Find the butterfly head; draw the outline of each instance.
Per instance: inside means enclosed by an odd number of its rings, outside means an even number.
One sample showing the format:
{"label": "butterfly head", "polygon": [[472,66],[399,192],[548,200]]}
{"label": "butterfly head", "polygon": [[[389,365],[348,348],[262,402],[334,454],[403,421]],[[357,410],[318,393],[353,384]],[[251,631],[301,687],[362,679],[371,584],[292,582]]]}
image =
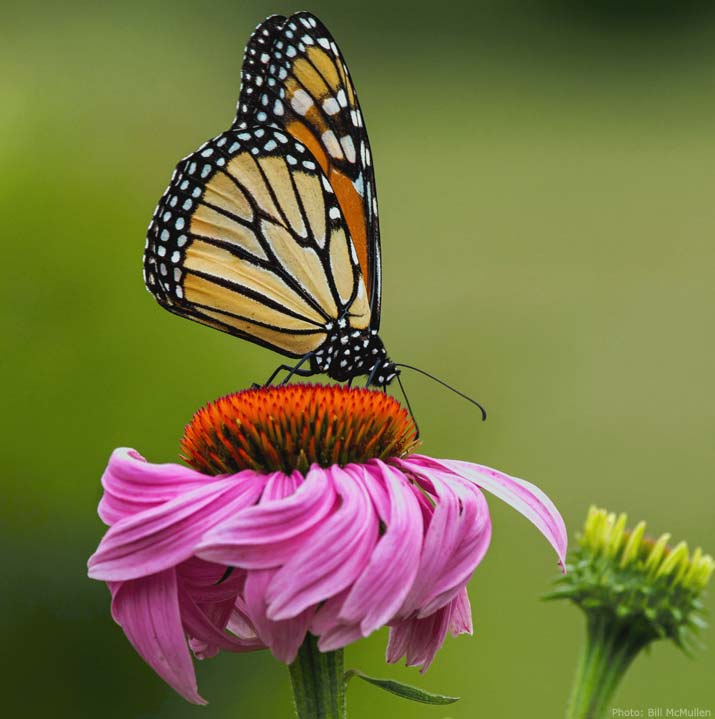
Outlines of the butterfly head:
{"label": "butterfly head", "polygon": [[330,330],[327,340],[313,356],[311,360],[313,371],[317,373],[325,373],[337,381],[346,381],[359,376],[368,375],[368,385],[384,387],[391,383],[400,372],[389,359],[382,341],[374,329],[357,330],[337,323]]}

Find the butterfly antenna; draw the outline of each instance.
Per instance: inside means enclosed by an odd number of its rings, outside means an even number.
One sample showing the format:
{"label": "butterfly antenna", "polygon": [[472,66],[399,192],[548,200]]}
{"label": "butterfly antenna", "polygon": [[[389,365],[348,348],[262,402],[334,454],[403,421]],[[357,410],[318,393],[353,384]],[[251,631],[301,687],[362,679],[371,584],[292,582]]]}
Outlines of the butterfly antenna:
{"label": "butterfly antenna", "polygon": [[406,403],[409,413],[414,423],[416,431],[415,440],[419,439],[420,435],[420,431],[419,426],[413,411],[408,397],[401,380],[399,374],[396,377],[399,386]]}
{"label": "butterfly antenna", "polygon": [[[479,408],[481,412],[483,422],[487,417],[487,413],[484,407],[477,401],[436,377],[423,370],[413,366],[405,364],[396,364],[395,367],[401,367],[412,370],[429,378],[463,398]],[[400,385],[402,387],[401,382]]]}

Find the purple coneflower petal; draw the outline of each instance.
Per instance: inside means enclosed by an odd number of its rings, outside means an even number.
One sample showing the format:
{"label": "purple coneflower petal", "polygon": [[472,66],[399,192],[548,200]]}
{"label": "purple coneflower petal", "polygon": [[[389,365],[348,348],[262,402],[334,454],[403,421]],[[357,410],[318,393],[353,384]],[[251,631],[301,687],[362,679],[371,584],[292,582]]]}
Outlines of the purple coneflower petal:
{"label": "purple coneflower petal", "polygon": [[395,663],[405,655],[407,667],[422,665],[421,674],[427,670],[444,641],[448,632],[455,636],[464,633],[472,634],[471,611],[466,589],[462,589],[452,601],[427,617],[419,618],[414,617],[391,626],[386,658],[389,663]]}
{"label": "purple coneflower petal", "polygon": [[[278,544],[284,548],[296,547],[295,535],[303,537],[312,525],[311,510],[321,518],[333,504],[335,495],[323,472],[311,471],[305,479],[298,471],[291,474],[275,473],[269,477],[259,505],[246,510],[237,523],[229,521],[208,540],[210,546],[213,542],[217,554],[229,557],[237,563],[245,559],[248,563],[273,564],[276,560],[271,558],[271,540],[278,535]],[[246,574],[242,605],[260,639],[279,661],[292,664],[305,637],[309,623],[314,613],[314,608],[309,608],[296,617],[275,622],[267,617],[266,590],[278,569],[254,569]],[[264,540],[258,543],[260,555],[250,544],[251,536]],[[236,540],[239,548],[220,543],[228,538]]]}
{"label": "purple coneflower petal", "polygon": [[207,483],[161,505],[120,520],[108,530],[88,564],[90,577],[107,581],[122,581],[149,575],[177,565],[193,555],[197,542],[209,529],[258,499],[264,484],[264,478],[251,472],[243,473]]}
{"label": "purple coneflower petal", "polygon": [[294,617],[276,621],[269,619],[267,612],[266,590],[275,576],[277,570],[273,569],[253,570],[248,574],[244,591],[244,598],[248,612],[258,635],[265,645],[269,647],[273,655],[280,661],[290,665],[295,659],[299,649],[304,640],[310,623],[315,613],[315,607],[310,607]]}
{"label": "purple coneflower petal", "polygon": [[110,584],[113,596],[112,613],[114,618],[122,627],[127,637],[140,655],[163,679],[188,701],[197,704],[207,704],[198,693],[195,672],[185,636],[180,613],[175,569],[167,570],[131,581]]}
{"label": "purple coneflower petal", "polygon": [[361,638],[362,634],[359,623],[349,624],[342,623],[338,616],[352,588],[348,587],[321,604],[314,616],[309,627],[311,633],[319,637],[318,646],[321,651],[326,652],[341,648]]}
{"label": "purple coneflower petal", "polygon": [[395,461],[407,470],[429,474],[434,468],[441,469],[470,481],[506,502],[532,522],[542,533],[556,551],[560,564],[564,566],[567,543],[566,529],[562,517],[551,500],[539,488],[527,481],[513,477],[485,466],[454,460],[438,460],[420,455],[412,455],[406,459]]}
{"label": "purple coneflower petal", "polygon": [[471,606],[466,588],[461,590],[451,603],[452,608],[450,620],[449,631],[454,637],[464,634],[473,634],[473,628]]}
{"label": "purple coneflower petal", "polygon": [[226,577],[226,566],[205,561],[196,557],[193,557],[177,566],[177,576],[179,584],[190,593],[194,600],[199,603],[205,603],[222,602],[234,599],[243,590],[246,574],[242,570],[234,569]]}
{"label": "purple coneflower petal", "polygon": [[104,492],[99,504],[98,511],[100,517],[106,524],[111,525],[124,518],[145,510],[158,506],[186,492],[207,485],[207,475],[181,465],[171,463],[163,464],[149,464],[136,450],[129,448],[117,448],[112,454],[101,480]]}
{"label": "purple coneflower petal", "polygon": [[391,628],[386,657],[389,663],[394,663],[405,656],[407,666],[422,666],[422,674],[428,669],[436,654],[443,644],[450,626],[451,604],[448,604],[425,618],[413,618],[402,622]]}
{"label": "purple coneflower petal", "polygon": [[486,501],[477,487],[470,486],[452,474],[433,469],[428,472],[421,470],[414,473],[418,482],[435,495],[435,504],[424,541],[424,548],[416,580],[400,612],[400,616],[408,616],[417,611],[419,616],[428,616],[451,601],[463,588],[486,552],[491,534],[491,525]]}
{"label": "purple coneflower petal", "polygon": [[280,566],[294,555],[297,549],[307,541],[310,530],[320,523],[333,508],[336,495],[325,471],[315,465],[304,478],[296,472],[288,478],[284,475],[271,475],[259,504],[247,508],[239,514],[227,519],[206,534],[195,549],[197,555],[205,559],[231,566],[240,566],[247,569],[261,569]]}
{"label": "purple coneflower petal", "polygon": [[183,626],[186,632],[191,638],[191,645],[197,657],[202,659],[214,656],[220,650],[236,652],[252,651],[264,648],[264,644],[258,640],[246,640],[231,635],[224,631],[232,614],[234,605],[233,601],[201,605],[196,603],[189,593],[179,590],[179,602]]}
{"label": "purple coneflower petal", "polygon": [[363,632],[358,624],[351,625],[343,624],[338,624],[321,636],[318,641],[318,648],[323,652],[335,651],[363,638]]}
{"label": "purple coneflower petal", "polygon": [[224,579],[226,568],[220,565],[209,563],[196,558],[192,558],[177,567],[177,577],[181,613],[184,627],[190,638],[190,646],[198,658],[202,659],[215,655],[220,649],[237,652],[250,651],[265,647],[252,631],[247,639],[245,635],[237,637],[224,632],[234,612],[236,600],[245,583],[245,574],[239,570],[232,571],[229,577]]}
{"label": "purple coneflower petal", "polygon": [[339,613],[340,622],[347,624],[359,624],[363,636],[367,636],[390,620],[402,604],[414,581],[420,564],[420,555],[422,551],[423,529],[420,510],[415,496],[404,475],[383,462],[375,461],[367,466],[354,465],[348,468],[358,481],[362,481],[373,501],[385,529],[370,557],[367,565],[353,585]]}
{"label": "purple coneflower petal", "polygon": [[323,520],[307,542],[297,549],[291,558],[279,569],[267,590],[268,616],[274,620],[284,619],[296,616],[309,607],[331,597],[354,582],[366,565],[378,538],[378,521],[365,486],[337,465],[324,470],[341,500],[340,506]]}
{"label": "purple coneflower petal", "polygon": [[237,599],[227,625],[228,630],[240,638],[246,640],[252,640],[257,639],[257,634],[255,628],[247,615],[247,609],[241,595]]}

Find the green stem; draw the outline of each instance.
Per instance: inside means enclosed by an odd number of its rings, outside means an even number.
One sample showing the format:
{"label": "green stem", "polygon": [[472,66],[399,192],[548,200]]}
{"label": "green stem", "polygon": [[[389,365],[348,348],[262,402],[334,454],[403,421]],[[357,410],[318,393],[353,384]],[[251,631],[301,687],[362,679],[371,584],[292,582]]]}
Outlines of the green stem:
{"label": "green stem", "polygon": [[642,633],[615,622],[611,615],[590,612],[588,616],[586,643],[577,670],[566,716],[567,719],[602,719],[606,717],[611,700],[627,669],[635,657],[649,642]]}
{"label": "green stem", "polygon": [[308,634],[294,663],[289,666],[297,719],[346,719],[346,710],[343,650],[323,653],[318,650],[316,637]]}

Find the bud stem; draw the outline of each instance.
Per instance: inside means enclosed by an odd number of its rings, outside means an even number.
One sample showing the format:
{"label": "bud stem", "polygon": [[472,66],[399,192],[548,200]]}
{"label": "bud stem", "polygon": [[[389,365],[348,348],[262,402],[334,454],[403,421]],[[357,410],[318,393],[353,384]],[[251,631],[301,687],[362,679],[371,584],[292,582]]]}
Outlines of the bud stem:
{"label": "bud stem", "polygon": [[324,653],[319,651],[316,637],[308,634],[299,651],[297,658],[289,667],[297,719],[346,719],[346,709],[343,650]]}
{"label": "bud stem", "polygon": [[587,615],[587,638],[577,671],[566,716],[569,719],[601,719],[605,717],[612,698],[628,667],[640,651],[649,643],[650,639],[626,623],[615,622],[613,616],[607,613],[592,612]]}

